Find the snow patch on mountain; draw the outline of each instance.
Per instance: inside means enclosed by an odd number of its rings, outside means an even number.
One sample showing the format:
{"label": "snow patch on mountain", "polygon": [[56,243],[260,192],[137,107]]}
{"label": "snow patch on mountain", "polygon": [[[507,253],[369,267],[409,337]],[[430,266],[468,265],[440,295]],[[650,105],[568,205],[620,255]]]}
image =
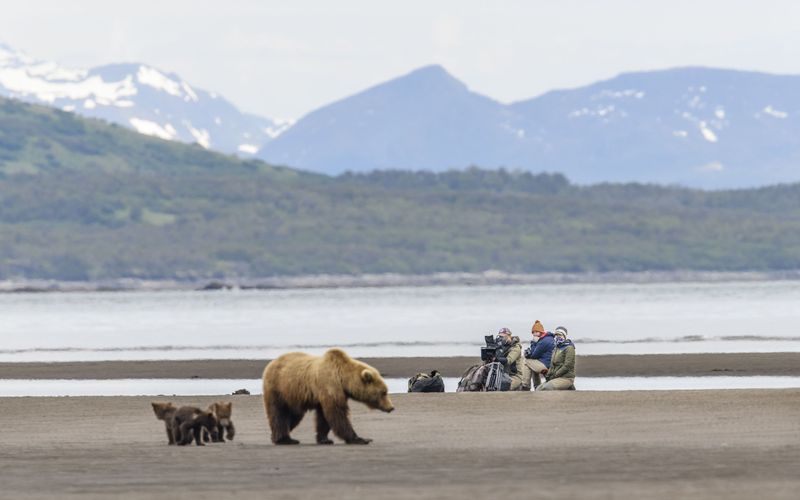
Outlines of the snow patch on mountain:
{"label": "snow patch on mountain", "polygon": [[296,120],[290,119],[282,119],[278,118],[273,120],[273,124],[263,129],[263,132],[273,139],[279,136],[295,124]]}
{"label": "snow patch on mountain", "polygon": [[155,122],[137,118],[130,118],[129,122],[135,130],[142,134],[161,138],[161,139],[170,140],[174,139],[177,134],[176,130],[172,125],[168,123],[163,126]]}
{"label": "snow patch on mountain", "polygon": [[618,91],[605,89],[596,94],[592,95],[590,99],[592,100],[607,99],[607,98],[616,99],[630,98],[641,99],[645,97],[645,93],[646,92],[634,89],[629,89]]}
{"label": "snow patch on mountain", "polygon": [[195,139],[198,144],[207,149],[209,149],[211,145],[210,140],[210,135],[208,131],[204,129],[197,129],[193,127],[190,123],[186,123],[186,125],[192,135]]}
{"label": "snow patch on mountain", "polygon": [[763,112],[770,116],[777,118],[784,119],[788,117],[788,112],[778,110],[769,105],[763,108]]}
{"label": "snow patch on mountain", "polygon": [[181,84],[167,77],[157,70],[155,69],[140,65],[137,74],[137,81],[145,85],[148,85],[158,90],[161,90],[169,94],[177,97],[181,97]]}
{"label": "snow patch on mountain", "polygon": [[700,121],[699,125],[701,134],[702,134],[703,138],[709,142],[716,143],[718,139],[717,135],[710,129],[705,121]]}

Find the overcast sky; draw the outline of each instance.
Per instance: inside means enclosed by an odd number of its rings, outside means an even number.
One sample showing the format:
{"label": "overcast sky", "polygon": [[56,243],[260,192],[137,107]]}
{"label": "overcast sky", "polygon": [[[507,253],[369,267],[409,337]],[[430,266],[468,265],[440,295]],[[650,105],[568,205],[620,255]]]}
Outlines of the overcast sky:
{"label": "overcast sky", "polygon": [[244,110],[270,117],[297,118],[320,106],[425,65],[439,63],[474,90],[504,102],[527,99],[555,88],[580,86],[627,71],[698,65],[800,74],[800,1],[675,0],[663,1],[520,1],[492,2],[460,0],[421,1],[296,0],[280,2],[261,0],[230,0],[226,2],[198,0],[68,1],[0,1],[0,40],[37,58],[53,60],[72,67],[88,67],[115,62],[144,62],[178,74],[195,86],[220,93]]}

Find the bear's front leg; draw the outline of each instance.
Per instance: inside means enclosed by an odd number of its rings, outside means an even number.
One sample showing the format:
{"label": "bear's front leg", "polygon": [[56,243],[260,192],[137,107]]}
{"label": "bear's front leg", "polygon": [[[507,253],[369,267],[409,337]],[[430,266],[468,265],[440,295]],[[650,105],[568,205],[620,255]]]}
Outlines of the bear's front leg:
{"label": "bear's front leg", "polygon": [[321,407],[316,408],[316,431],[317,435],[316,439],[318,444],[333,444],[333,442],[328,436],[330,430],[330,426],[323,413]]}
{"label": "bear's front leg", "polygon": [[216,428],[217,429],[217,433],[216,437],[212,436],[212,441],[215,442],[225,442],[225,440],[223,434],[224,428],[222,424],[218,424]]}
{"label": "bear's front leg", "polygon": [[166,434],[167,432],[168,440],[168,444],[171,445],[175,445],[175,441],[171,427],[169,423],[165,421]]}
{"label": "bear's front leg", "polygon": [[288,408],[280,400],[275,394],[265,394],[264,400],[267,416],[271,431],[271,438],[273,443],[277,445],[290,445],[299,444],[299,441],[295,440],[290,437],[290,424],[291,414]]}
{"label": "bear's front leg", "polygon": [[372,440],[357,436],[349,420],[349,410],[346,401],[342,404],[330,404],[323,406],[323,410],[324,416],[333,431],[335,435],[342,439],[348,444],[369,444]]}

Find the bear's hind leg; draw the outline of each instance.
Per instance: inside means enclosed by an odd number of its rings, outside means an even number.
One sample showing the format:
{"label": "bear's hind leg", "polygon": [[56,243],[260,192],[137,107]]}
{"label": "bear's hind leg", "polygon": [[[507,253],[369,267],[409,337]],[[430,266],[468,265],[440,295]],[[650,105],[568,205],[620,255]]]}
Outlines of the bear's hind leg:
{"label": "bear's hind leg", "polygon": [[342,439],[348,444],[368,444],[373,440],[360,437],[356,434],[349,420],[349,411],[346,401],[344,404],[340,404],[333,403],[323,406],[323,410],[324,416],[332,429],[335,435]]}
{"label": "bear's hind leg", "polygon": [[330,430],[330,425],[326,419],[323,412],[321,407],[318,406],[316,409],[316,438],[318,444],[333,444],[333,441],[328,437]]}
{"label": "bear's hind leg", "polygon": [[204,430],[207,432],[206,428],[196,423],[191,429],[194,435],[195,441],[196,446],[206,446],[202,438]]}

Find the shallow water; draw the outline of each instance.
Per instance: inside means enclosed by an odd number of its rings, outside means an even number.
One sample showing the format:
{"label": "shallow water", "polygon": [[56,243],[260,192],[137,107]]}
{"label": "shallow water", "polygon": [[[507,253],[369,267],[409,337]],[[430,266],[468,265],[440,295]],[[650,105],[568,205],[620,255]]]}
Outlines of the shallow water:
{"label": "shallow water", "polygon": [[[45,396],[136,396],[143,395],[157,397],[184,396],[197,396],[229,394],[238,389],[247,389],[253,395],[261,394],[261,381],[256,379],[120,379],[98,380],[43,379],[39,380],[1,379],[0,384],[0,397]],[[712,377],[581,377],[576,382],[576,388],[581,391],[671,390],[730,389],[800,388],[800,377],[774,376],[740,377],[716,376]],[[407,379],[391,378],[386,380],[390,393],[407,393]],[[446,392],[455,392],[459,378],[444,378]]]}
{"label": "shallow water", "polygon": [[800,351],[800,281],[734,283],[614,284],[579,284],[534,286],[414,287],[348,289],[196,292],[191,291],[19,294],[0,294],[0,361],[227,358],[270,358],[292,349],[318,353],[331,346],[342,346],[355,356],[432,356],[477,355],[483,336],[508,326],[527,343],[532,320],[541,319],[549,331],[562,324],[568,327],[581,355],[611,353],[749,352]]}

